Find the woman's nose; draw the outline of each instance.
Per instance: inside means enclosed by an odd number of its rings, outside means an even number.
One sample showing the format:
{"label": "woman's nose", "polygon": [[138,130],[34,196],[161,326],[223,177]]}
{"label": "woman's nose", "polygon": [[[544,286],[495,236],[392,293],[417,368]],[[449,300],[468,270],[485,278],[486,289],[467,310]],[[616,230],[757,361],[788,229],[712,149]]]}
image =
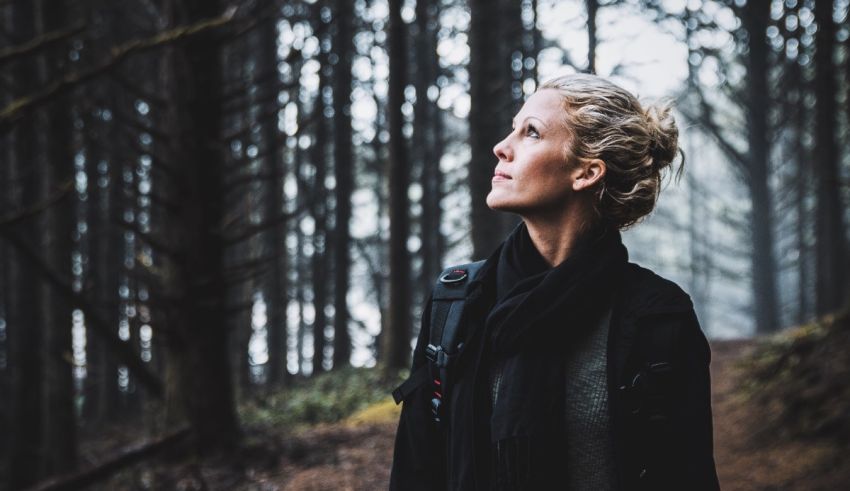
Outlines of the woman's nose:
{"label": "woman's nose", "polygon": [[513,155],[509,144],[510,134],[501,141],[496,144],[493,148],[494,153],[500,161],[508,161],[512,160]]}

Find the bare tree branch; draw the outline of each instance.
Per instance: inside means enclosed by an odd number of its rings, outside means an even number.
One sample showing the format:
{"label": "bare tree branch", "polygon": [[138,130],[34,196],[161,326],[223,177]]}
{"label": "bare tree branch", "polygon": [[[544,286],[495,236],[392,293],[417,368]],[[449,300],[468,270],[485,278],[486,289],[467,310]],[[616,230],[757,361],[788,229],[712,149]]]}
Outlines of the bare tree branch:
{"label": "bare tree branch", "polygon": [[65,197],[74,187],[73,182],[68,182],[59,187],[59,191],[54,195],[50,197],[44,202],[38,203],[29,207],[12,213],[5,216],[0,216],[0,227],[6,227],[15,225],[41,213]]}
{"label": "bare tree branch", "polygon": [[86,25],[79,25],[67,29],[49,32],[31,40],[21,45],[9,47],[0,51],[0,64],[9,62],[26,55],[44,48],[55,42],[63,40],[73,36],[85,30]]}
{"label": "bare tree branch", "polygon": [[70,300],[75,307],[84,313],[87,327],[104,339],[109,347],[111,353],[135,375],[140,383],[154,396],[161,399],[164,391],[162,382],[137,355],[131,345],[120,339],[114,329],[98,315],[97,310],[93,304],[81,294],[75,291],[70,283],[55,271],[35,252],[33,247],[8,228],[0,228],[0,236],[13,246],[20,255],[26,258],[35,269],[33,273],[40,274],[53,289]]}
{"label": "bare tree branch", "polygon": [[252,225],[245,227],[238,233],[224,237],[224,243],[229,246],[243,241],[255,235],[272,228],[286,221],[297,217],[306,210],[306,206],[301,206],[292,212],[282,213],[276,217],[270,218],[261,223]]}
{"label": "bare tree branch", "polygon": [[14,122],[20,118],[27,112],[48,102],[55,97],[111,69],[133,55],[158,47],[174,43],[206,31],[226,25],[233,19],[237,7],[230,6],[221,16],[190,25],[167,30],[148,38],[131,41],[113,48],[110,57],[90,69],[68,74],[39,91],[33,94],[15,99],[6,105],[0,112],[0,132],[8,130]]}
{"label": "bare tree branch", "polygon": [[120,219],[114,219],[112,222],[122,228],[135,234],[138,238],[158,252],[163,254],[172,255],[178,254],[180,252],[176,248],[169,244],[162,238],[153,236],[150,232],[142,231],[136,223],[129,223]]}
{"label": "bare tree branch", "polygon": [[116,472],[126,467],[148,458],[166,449],[173,447],[183,441],[190,435],[191,431],[189,427],[184,426],[163,436],[153,439],[146,439],[127,448],[107,460],[82,471],[72,474],[50,479],[37,484],[30,488],[29,491],[56,491],[78,489],[82,489],[107,478]]}

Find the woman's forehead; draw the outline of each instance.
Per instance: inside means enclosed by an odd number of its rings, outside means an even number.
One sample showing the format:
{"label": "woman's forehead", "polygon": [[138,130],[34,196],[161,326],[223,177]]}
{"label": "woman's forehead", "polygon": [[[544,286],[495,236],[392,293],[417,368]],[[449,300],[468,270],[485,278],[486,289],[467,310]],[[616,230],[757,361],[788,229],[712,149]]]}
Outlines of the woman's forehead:
{"label": "woman's forehead", "polygon": [[536,118],[550,125],[562,122],[564,107],[562,98],[557,91],[549,89],[542,89],[531,95],[526,101],[514,120],[519,123],[528,118]]}

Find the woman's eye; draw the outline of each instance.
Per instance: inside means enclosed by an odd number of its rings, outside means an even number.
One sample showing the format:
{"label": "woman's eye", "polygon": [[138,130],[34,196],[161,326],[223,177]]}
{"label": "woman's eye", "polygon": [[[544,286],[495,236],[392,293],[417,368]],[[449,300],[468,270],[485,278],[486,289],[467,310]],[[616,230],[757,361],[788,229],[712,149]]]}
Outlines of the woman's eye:
{"label": "woman's eye", "polygon": [[539,138],[539,134],[535,127],[531,125],[529,125],[526,130],[526,132],[527,136],[535,138]]}

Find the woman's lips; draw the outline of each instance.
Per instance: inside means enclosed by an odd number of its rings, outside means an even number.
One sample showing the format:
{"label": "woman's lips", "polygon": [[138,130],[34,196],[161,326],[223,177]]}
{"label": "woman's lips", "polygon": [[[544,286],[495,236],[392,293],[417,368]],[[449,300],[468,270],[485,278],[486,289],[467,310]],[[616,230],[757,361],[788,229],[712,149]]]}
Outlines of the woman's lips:
{"label": "woman's lips", "polygon": [[500,172],[496,172],[493,177],[491,181],[504,181],[509,180],[512,178],[508,175]]}

